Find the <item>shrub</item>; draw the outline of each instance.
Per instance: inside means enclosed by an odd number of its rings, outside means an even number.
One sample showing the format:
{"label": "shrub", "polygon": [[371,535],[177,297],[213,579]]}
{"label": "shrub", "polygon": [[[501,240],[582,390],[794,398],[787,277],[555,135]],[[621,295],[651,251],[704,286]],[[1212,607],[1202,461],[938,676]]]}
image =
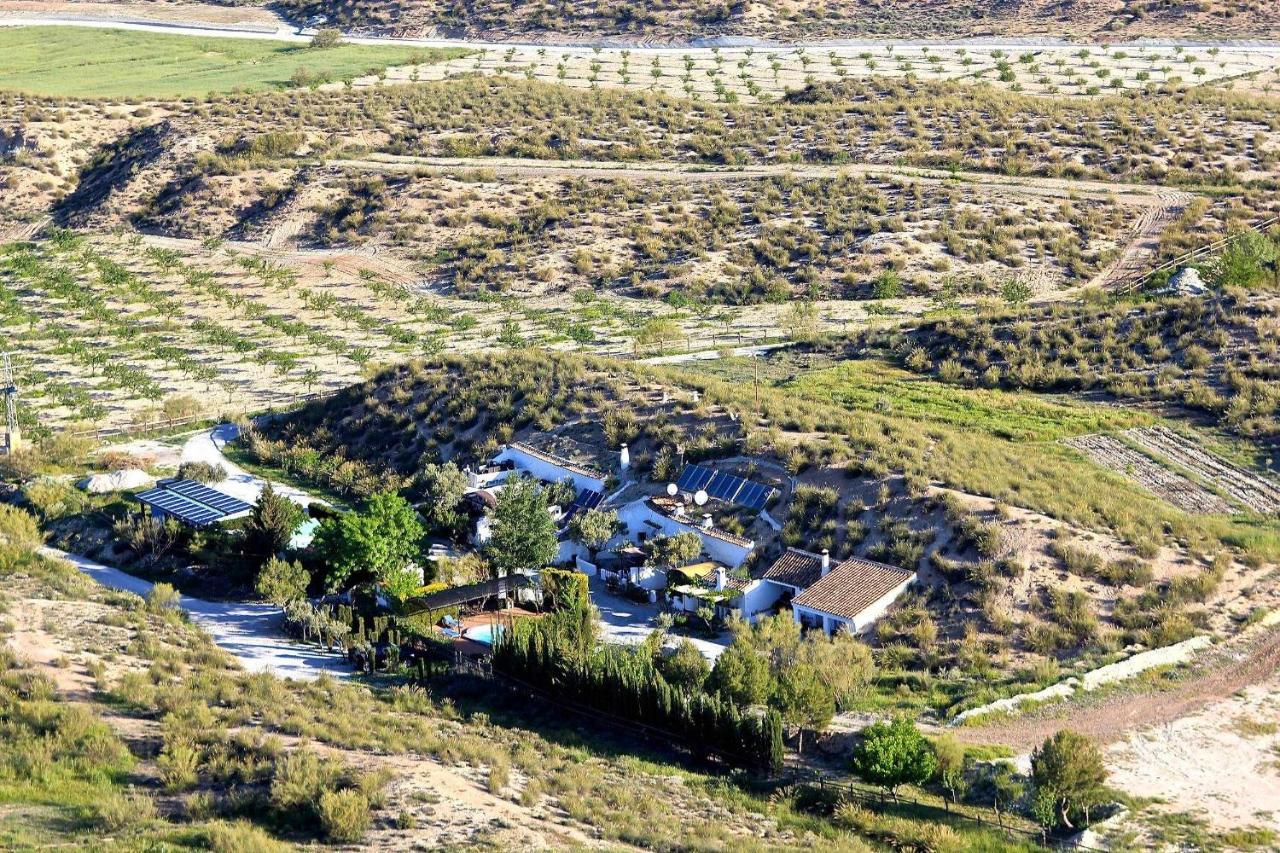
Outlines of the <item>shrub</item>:
{"label": "shrub", "polygon": [[363,794],[354,790],[326,791],[319,798],[317,810],[324,835],[328,840],[339,843],[353,843],[359,841],[370,826],[371,820],[369,804]]}
{"label": "shrub", "polygon": [[148,610],[158,613],[175,609],[180,605],[180,593],[170,584],[161,582],[154,585],[146,594],[146,602]]}
{"label": "shrub", "polygon": [[41,478],[27,484],[23,489],[23,495],[44,521],[48,522],[76,514],[83,510],[84,502],[84,495],[69,482],[47,478]]}
{"label": "shrub", "polygon": [[188,790],[196,784],[200,753],[189,741],[178,739],[167,744],[157,760],[161,781],[169,792],[178,792]]}
{"label": "shrub", "polygon": [[34,550],[44,542],[44,536],[36,518],[24,510],[7,504],[0,504],[0,543],[26,551]]}
{"label": "shrub", "polygon": [[249,823],[241,821],[230,822],[218,821],[209,825],[204,831],[205,840],[209,848],[216,853],[274,853],[291,849],[289,846],[277,841],[261,829]]}
{"label": "shrub", "polygon": [[197,461],[181,463],[178,470],[178,478],[206,484],[222,482],[227,479],[227,471],[223,465]]}
{"label": "shrub", "polygon": [[156,817],[156,810],[154,802],[150,797],[140,794],[128,794],[112,793],[102,798],[97,805],[97,819],[100,826],[108,832],[119,833],[148,822]]}
{"label": "shrub", "polygon": [[1144,586],[1151,582],[1154,575],[1149,564],[1141,560],[1127,558],[1104,564],[1098,571],[1098,578],[1113,586]]}

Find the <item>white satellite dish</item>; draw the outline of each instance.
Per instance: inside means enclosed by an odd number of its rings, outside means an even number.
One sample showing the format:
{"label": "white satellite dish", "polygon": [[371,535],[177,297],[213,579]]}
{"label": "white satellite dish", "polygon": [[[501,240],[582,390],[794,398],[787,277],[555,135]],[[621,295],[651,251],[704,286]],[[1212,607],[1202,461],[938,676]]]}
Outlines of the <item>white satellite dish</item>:
{"label": "white satellite dish", "polygon": [[678,492],[678,486],[674,483],[669,483],[666,488],[667,494],[672,497],[676,496]]}
{"label": "white satellite dish", "polygon": [[708,494],[703,490],[698,490],[694,496],[694,501],[696,505],[701,506],[706,505],[708,498]]}

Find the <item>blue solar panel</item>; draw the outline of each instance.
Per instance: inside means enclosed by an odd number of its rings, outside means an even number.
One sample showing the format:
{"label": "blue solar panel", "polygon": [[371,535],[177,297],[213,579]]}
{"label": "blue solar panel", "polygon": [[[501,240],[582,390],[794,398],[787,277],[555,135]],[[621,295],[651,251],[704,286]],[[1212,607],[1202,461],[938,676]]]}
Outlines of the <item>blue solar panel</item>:
{"label": "blue solar panel", "polygon": [[734,496],[741,487],[744,481],[736,476],[717,472],[705,488],[709,495],[725,501],[732,501]]}
{"label": "blue solar panel", "polygon": [[684,491],[695,492],[705,488],[715,474],[714,470],[695,465],[687,465],[677,482],[677,487]]}
{"label": "blue solar panel", "polygon": [[748,482],[736,498],[737,502],[750,509],[759,510],[763,509],[774,490],[758,483]]}
{"label": "blue solar panel", "polygon": [[182,480],[166,480],[157,487],[139,494],[138,499],[145,504],[194,526],[204,526],[222,519],[252,509],[250,504],[195,482]]}
{"label": "blue solar panel", "polygon": [[138,494],[138,498],[142,503],[148,504],[164,513],[196,526],[204,526],[223,517],[223,513],[164,488],[158,488]]}
{"label": "blue solar panel", "polygon": [[189,480],[174,480],[166,483],[164,487],[183,496],[220,511],[225,515],[240,513],[253,509],[250,504],[197,482]]}
{"label": "blue solar panel", "polygon": [[761,510],[774,492],[774,488],[698,465],[690,465],[685,467],[677,482],[677,487],[686,492],[695,492],[703,489],[711,496],[723,501],[737,503],[752,509]]}
{"label": "blue solar panel", "polygon": [[573,503],[573,505],[585,510],[594,508],[600,505],[604,497],[602,493],[592,490],[584,489],[578,494]]}

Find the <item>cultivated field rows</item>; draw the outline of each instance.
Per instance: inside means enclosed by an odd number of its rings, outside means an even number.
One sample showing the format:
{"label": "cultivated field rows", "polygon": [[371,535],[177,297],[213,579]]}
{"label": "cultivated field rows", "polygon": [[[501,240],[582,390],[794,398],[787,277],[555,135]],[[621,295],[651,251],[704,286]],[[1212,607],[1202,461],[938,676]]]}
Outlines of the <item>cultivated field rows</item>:
{"label": "cultivated field rows", "polygon": [[429,295],[389,259],[346,252],[274,252],[242,244],[232,248],[161,238],[143,240],[103,237],[73,249],[7,247],[0,254],[0,324],[9,338],[25,406],[47,428],[80,421],[103,427],[133,427],[159,422],[166,404],[180,397],[206,415],[265,408],[301,395],[350,385],[375,366],[446,350],[462,352],[532,343],[563,350],[585,345],[564,333],[570,320],[590,327],[589,349],[603,354],[628,355],[639,352],[635,331],[654,315],[672,317],[672,332],[657,344],[680,350],[752,344],[776,329],[777,318],[764,315],[698,316],[676,313],[658,303],[602,297],[585,306],[563,297],[505,303]]}
{"label": "cultivated field rows", "polygon": [[1145,448],[1168,459],[1177,465],[1212,483],[1214,487],[1230,496],[1232,500],[1253,511],[1266,514],[1280,513],[1280,484],[1231,463],[1197,445],[1167,427],[1155,426],[1126,431],[1125,435]]}
{"label": "cultivated field rows", "polygon": [[1232,511],[1231,506],[1219,496],[1179,473],[1173,471],[1111,436],[1094,434],[1068,439],[1066,443],[1084,453],[1100,465],[1129,477],[1144,488],[1182,510],[1202,514],[1226,514]]}
{"label": "cultivated field rows", "polygon": [[436,80],[467,73],[502,74],[585,88],[604,86],[656,91],[708,100],[750,102],[773,99],[813,82],[880,76],[929,80],[976,80],[1032,94],[1090,96],[1156,84],[1198,84],[1272,74],[1280,65],[1280,50],[1169,47],[1152,45],[1029,47],[1024,50],[977,46],[920,46],[882,44],[850,46],[711,48],[660,51],[595,48],[512,47],[501,50],[488,49],[442,63],[391,68],[383,75],[355,79],[356,87],[415,80]]}
{"label": "cultivated field rows", "polygon": [[1244,510],[1265,514],[1280,514],[1280,485],[1266,477],[1233,464],[1195,444],[1191,440],[1163,425],[1126,430],[1123,437],[1143,449],[1138,449],[1117,438],[1102,434],[1087,435],[1068,439],[1065,443],[1083,452],[1100,465],[1129,477],[1143,487],[1181,509],[1192,513],[1221,514]]}

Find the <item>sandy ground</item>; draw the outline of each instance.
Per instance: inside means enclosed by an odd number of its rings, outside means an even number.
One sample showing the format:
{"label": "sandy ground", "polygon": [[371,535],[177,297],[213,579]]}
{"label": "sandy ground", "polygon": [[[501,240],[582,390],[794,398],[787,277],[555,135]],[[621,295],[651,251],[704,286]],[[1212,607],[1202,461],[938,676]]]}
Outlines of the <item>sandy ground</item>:
{"label": "sandy ground", "polygon": [[1163,799],[1171,810],[1196,813],[1220,830],[1255,825],[1280,832],[1280,721],[1280,676],[1274,676],[1266,682],[1249,687],[1224,700],[1207,705],[1192,715],[1133,733],[1110,748],[1106,755],[1113,785],[1131,795]]}

